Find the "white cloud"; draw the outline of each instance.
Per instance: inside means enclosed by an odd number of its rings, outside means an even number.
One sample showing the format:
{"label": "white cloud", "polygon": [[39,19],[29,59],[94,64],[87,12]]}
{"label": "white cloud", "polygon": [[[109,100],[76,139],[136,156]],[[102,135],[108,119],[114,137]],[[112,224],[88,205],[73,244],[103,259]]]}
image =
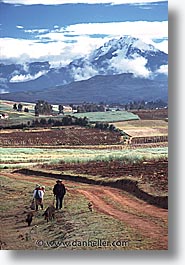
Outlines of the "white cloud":
{"label": "white cloud", "polygon": [[72,71],[73,71],[72,73],[75,81],[78,81],[88,79],[93,76],[97,75],[98,73],[98,71],[94,69],[93,68],[91,64],[85,63],[87,64],[83,65],[83,68],[73,68]]}
{"label": "white cloud", "polygon": [[159,73],[163,74],[168,75],[168,65],[162,65],[157,71],[157,73]]}
{"label": "white cloud", "polygon": [[22,75],[17,75],[13,76],[10,80],[10,82],[24,82],[28,81],[33,80],[40,77],[41,76],[47,73],[47,71],[40,71],[36,74],[34,75],[26,74],[28,75],[24,75],[20,74]]}
{"label": "white cloud", "polygon": [[151,72],[146,68],[147,61],[146,59],[142,57],[138,57],[134,59],[131,60],[122,58],[118,57],[113,57],[111,60],[111,66],[118,72],[116,73],[121,73],[132,72],[136,77],[139,76],[146,78],[150,76]]}
{"label": "white cloud", "polygon": [[44,44],[44,43],[37,42],[36,40],[17,39],[9,38],[1,38],[0,44],[1,56],[1,60],[6,60],[10,59],[15,60],[20,60],[20,62],[24,62],[32,60],[38,60],[45,57],[51,56],[55,56],[60,55],[60,54],[65,46],[64,44],[57,42]]}
{"label": "white cloud", "polygon": [[165,40],[159,43],[157,43],[153,42],[152,44],[158,49],[168,54],[168,40]]}
{"label": "white cloud", "polygon": [[144,4],[156,2],[162,2],[165,0],[3,0],[2,2],[6,3],[17,4],[30,5],[37,4],[50,5],[69,4],[79,3],[94,4],[111,4],[115,5],[124,4]]}
{"label": "white cloud", "polygon": [[24,27],[20,25],[17,25],[16,28],[21,29],[25,28]]}
{"label": "white cloud", "polygon": [[[43,61],[47,60],[53,65],[59,64],[64,65],[75,59],[89,54],[93,50],[101,46],[106,42],[113,38],[119,38],[125,35],[129,35],[140,38],[145,42],[150,43],[163,49],[161,50],[167,50],[168,42],[166,38],[164,42],[154,44],[153,39],[163,39],[168,37],[168,21],[158,22],[159,21],[153,22],[143,21],[131,22],[96,23],[80,24],[70,25],[65,28],[57,28],[50,31],[46,29],[28,30],[25,31],[35,34],[31,36],[36,38],[34,39],[26,39],[0,38],[1,61],[7,61],[23,63],[37,60]],[[98,34],[103,37],[97,37]],[[94,35],[92,39],[92,35]]]}
{"label": "white cloud", "polygon": [[147,37],[148,38],[163,38],[168,36],[168,22],[166,21],[159,22],[157,21],[152,22],[146,21],[136,21],[132,22],[128,21],[126,22],[122,22],[100,23],[91,23],[77,24],[71,25],[67,27],[64,29],[60,29],[61,32],[65,30],[67,33],[68,31],[70,35],[87,35],[100,34],[104,34],[112,36],[117,36],[130,35],[136,37],[143,38]]}
{"label": "white cloud", "polygon": [[45,33],[49,31],[48,29],[32,29],[30,30],[24,30],[24,32],[28,33],[32,33],[41,34]]}
{"label": "white cloud", "polygon": [[87,37],[79,37],[78,42],[76,43],[65,43],[63,38],[61,35],[61,40],[56,41],[52,42],[46,43],[39,42],[35,40],[16,39],[10,38],[0,38],[1,61],[8,62],[18,63],[22,63],[34,61],[49,61],[51,64],[56,66],[57,64],[64,65],[68,64],[74,59],[83,56],[87,55],[91,50],[97,48],[105,42],[100,39],[95,40],[92,43],[92,39]]}
{"label": "white cloud", "polygon": [[9,91],[5,89],[0,89],[0,94],[4,94],[9,93]]}
{"label": "white cloud", "polygon": [[166,53],[167,55],[168,53],[168,39],[165,37],[161,39],[164,39],[159,42],[156,42],[156,41],[150,38],[148,38],[147,36],[141,39],[145,42],[145,43],[153,45],[155,48],[160,50]]}

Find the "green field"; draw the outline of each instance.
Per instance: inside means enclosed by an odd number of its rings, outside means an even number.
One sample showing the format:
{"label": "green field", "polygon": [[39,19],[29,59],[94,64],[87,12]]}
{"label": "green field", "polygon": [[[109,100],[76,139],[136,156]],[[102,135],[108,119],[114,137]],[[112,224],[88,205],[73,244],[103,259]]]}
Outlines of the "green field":
{"label": "green field", "polygon": [[14,168],[28,166],[33,166],[37,164],[48,163],[59,163],[60,161],[69,162],[78,162],[99,161],[122,160],[133,163],[146,160],[163,158],[168,156],[168,147],[162,147],[160,148],[144,148],[129,150],[108,150],[82,149],[58,149],[36,148],[1,148],[0,150],[1,162],[0,167],[2,168],[6,167],[10,168]]}
{"label": "green field", "polygon": [[[4,112],[9,115],[9,118],[1,121],[2,125],[7,126],[9,126],[21,124],[25,124],[31,123],[34,119],[35,121],[34,106],[36,104],[28,103],[21,103],[23,106],[23,111],[24,109],[25,107],[29,109],[29,113],[23,112],[25,111],[19,112],[13,110],[13,106],[14,102],[4,101],[0,100],[0,108],[1,112]],[[97,112],[75,113],[67,113],[64,115],[69,115],[74,116],[78,118],[82,118],[87,117],[91,123],[100,122],[110,123],[111,122],[117,122],[124,121],[139,120],[139,119],[138,115],[136,115],[130,112],[124,111],[110,111],[106,112]],[[53,116],[52,119],[62,119],[63,116],[58,116],[57,114],[58,112],[58,105],[53,105],[53,110],[55,115],[57,115],[57,116]],[[50,116],[45,116],[47,115],[41,116],[40,114],[40,118],[44,117],[45,118],[50,118],[52,117]]]}
{"label": "green field", "polygon": [[133,120],[139,120],[139,119],[138,115],[136,115],[130,112],[124,111],[109,111],[105,112],[95,112],[77,113],[76,113],[72,115],[79,118],[82,117],[87,117],[92,123],[99,122],[111,122]]}

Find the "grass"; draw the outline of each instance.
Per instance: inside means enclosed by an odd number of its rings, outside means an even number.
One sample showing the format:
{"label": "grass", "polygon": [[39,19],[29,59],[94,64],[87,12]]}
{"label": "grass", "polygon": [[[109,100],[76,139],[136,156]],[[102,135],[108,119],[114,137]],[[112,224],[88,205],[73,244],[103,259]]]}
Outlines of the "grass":
{"label": "grass", "polygon": [[36,164],[44,164],[42,163],[55,164],[59,163],[62,161],[70,163],[76,162],[78,163],[92,161],[102,161],[119,160],[123,160],[129,163],[135,163],[141,161],[155,159],[159,159],[168,156],[168,147],[162,147],[160,148],[145,148],[126,150],[104,150],[82,149],[58,149],[36,148],[1,148],[0,153],[1,161],[0,168],[14,168],[26,166],[33,166]]}
{"label": "grass", "polygon": [[131,120],[133,121],[115,122],[114,125],[115,126],[121,130],[125,131],[128,134],[132,136],[139,136],[137,137],[146,136],[155,136],[168,135],[168,124],[166,121],[162,120]]}
{"label": "grass", "polygon": [[135,120],[139,120],[139,119],[138,115],[136,115],[130,112],[124,111],[110,111],[106,112],[94,112],[80,113],[76,113],[72,115],[79,118],[82,117],[87,117],[92,123],[99,122],[114,122],[118,121]]}

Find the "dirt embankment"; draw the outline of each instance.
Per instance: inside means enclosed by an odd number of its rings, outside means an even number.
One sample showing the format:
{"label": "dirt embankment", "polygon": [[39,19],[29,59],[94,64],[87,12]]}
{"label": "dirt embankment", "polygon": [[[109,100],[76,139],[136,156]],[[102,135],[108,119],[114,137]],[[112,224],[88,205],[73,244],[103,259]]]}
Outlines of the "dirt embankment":
{"label": "dirt embankment", "polygon": [[76,176],[61,174],[56,174],[48,172],[34,170],[28,169],[18,169],[20,170],[15,170],[14,173],[22,174],[30,176],[31,175],[38,176],[42,176],[50,178],[61,178],[65,180],[84,183],[89,184],[107,186],[117,188],[126,191],[140,199],[145,201],[150,204],[153,205],[166,209],[168,208],[168,196],[155,196],[147,193],[141,189],[138,185],[138,181],[135,181],[127,179],[112,181],[106,182],[106,181],[90,179],[86,177]]}

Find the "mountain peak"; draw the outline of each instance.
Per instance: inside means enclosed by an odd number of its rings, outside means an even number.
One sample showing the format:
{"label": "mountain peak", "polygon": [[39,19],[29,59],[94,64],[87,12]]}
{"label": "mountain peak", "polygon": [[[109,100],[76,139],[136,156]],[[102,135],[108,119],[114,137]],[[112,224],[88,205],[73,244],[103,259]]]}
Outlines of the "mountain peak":
{"label": "mountain peak", "polygon": [[115,75],[125,73],[131,73],[135,77],[149,78],[154,77],[163,69],[163,70],[167,69],[168,59],[168,55],[165,53],[157,49],[152,45],[144,42],[140,39],[129,36],[124,36],[118,39],[111,39],[102,46],[94,51],[88,56],[76,59],[64,67],[58,68],[51,68],[48,62],[39,62],[31,63],[25,68],[20,65],[1,67],[2,71],[0,81],[0,88],[8,90],[13,90],[16,88],[20,90],[25,90],[25,81],[27,89],[35,89],[39,87],[41,89],[68,84],[75,81],[86,80],[94,76],[101,75]]}
{"label": "mountain peak", "polygon": [[107,42],[102,46],[95,51],[90,55],[90,58],[96,60],[101,56],[104,56],[105,54],[109,54],[115,55],[115,52],[119,52],[121,51],[123,57],[128,58],[131,54],[145,52],[149,51],[156,52],[160,51],[153,46],[153,45],[145,43],[141,39],[129,36],[124,36],[119,39],[112,39]]}

